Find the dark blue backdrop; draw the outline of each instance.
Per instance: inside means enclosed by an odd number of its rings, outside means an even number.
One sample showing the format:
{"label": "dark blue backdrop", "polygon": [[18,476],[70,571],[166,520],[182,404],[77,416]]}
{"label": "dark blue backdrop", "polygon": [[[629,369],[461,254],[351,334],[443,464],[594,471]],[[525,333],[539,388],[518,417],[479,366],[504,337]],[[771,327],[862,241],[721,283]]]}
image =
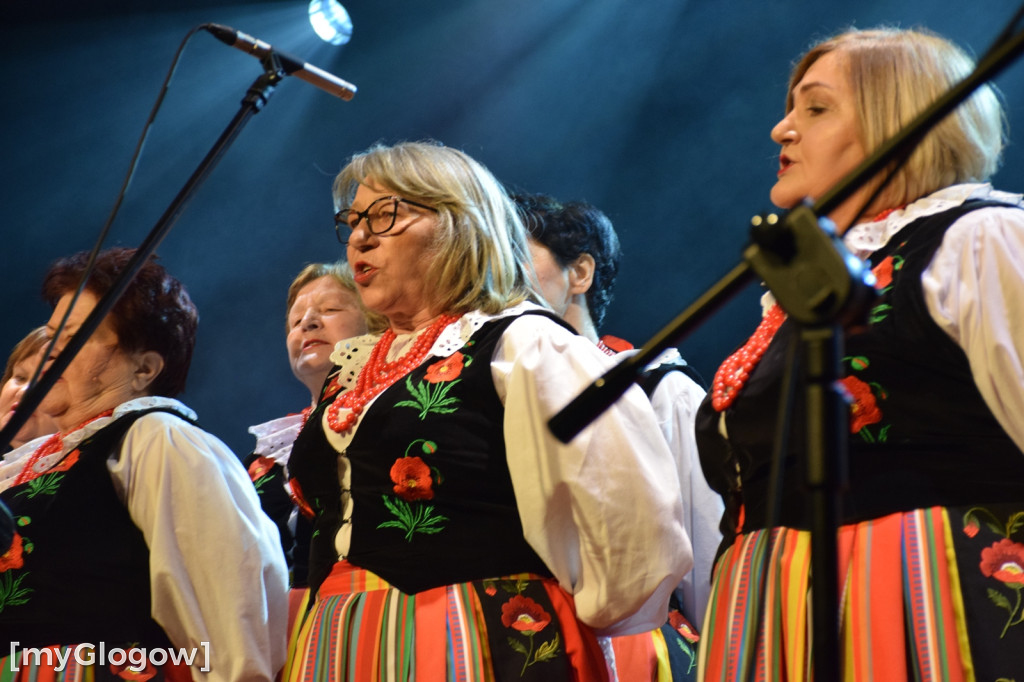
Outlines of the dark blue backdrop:
{"label": "dark blue backdrop", "polygon": [[[610,214],[622,238],[626,257],[605,331],[642,343],[739,261],[750,215],[766,209],[779,153],[767,134],[781,114],[788,68],[810,40],[851,25],[927,25],[981,54],[1017,7],[1008,0],[972,3],[944,0],[822,2],[818,0],[468,0],[348,0],[355,29],[351,44],[339,49],[320,43],[307,26],[304,2],[229,2],[126,0],[37,0],[6,8],[0,35],[5,79],[0,113],[4,180],[0,187],[2,288],[0,344],[3,353],[49,313],[37,294],[42,275],[53,258],[90,247],[110,211],[136,141],[175,51],[189,29],[205,21],[232,25],[357,84],[360,93],[348,104],[288,78],[244,131],[158,250],[165,265],[187,284],[202,313],[199,341],[185,400],[197,410],[203,423],[241,454],[251,447],[247,426],[301,408],[307,395],[289,371],[284,350],[283,311],[286,286],[304,263],[342,256],[331,227],[330,181],[349,155],[379,141],[432,138],[464,149],[516,188],[592,201]],[[259,63],[202,32],[188,44],[109,243],[135,246],[143,239],[226,125],[260,69]],[[758,290],[753,285],[681,345],[683,353],[709,378],[717,365],[756,326]],[[998,81],[1010,108],[1011,141],[1024,127],[1024,65],[1015,64]],[[1024,154],[1012,140],[996,184],[1020,191]]]}

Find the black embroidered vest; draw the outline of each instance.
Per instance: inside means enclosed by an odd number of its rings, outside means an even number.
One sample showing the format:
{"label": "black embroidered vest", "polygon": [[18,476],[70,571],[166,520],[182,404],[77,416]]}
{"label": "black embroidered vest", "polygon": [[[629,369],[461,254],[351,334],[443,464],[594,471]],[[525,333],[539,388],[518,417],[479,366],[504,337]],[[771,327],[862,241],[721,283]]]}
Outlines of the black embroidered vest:
{"label": "black embroidered vest", "polygon": [[309,586],[315,591],[338,558],[334,543],[340,523],[353,523],[348,561],[376,574],[408,594],[438,586],[522,572],[552,575],[524,538],[507,463],[503,426],[504,408],[493,386],[490,363],[502,331],[517,318],[507,317],[485,323],[459,352],[448,358],[433,357],[381,394],[364,414],[346,454],[350,462],[353,509],[352,519],[342,521],[336,457],[323,432],[322,415],[331,400],[322,401],[295,442],[288,468],[316,515],[310,559]]}
{"label": "black embroidered vest", "polygon": [[[898,232],[884,247],[872,254],[871,264],[880,278],[880,295],[865,329],[847,334],[843,362],[844,385],[858,402],[851,412],[849,443],[849,488],[843,496],[842,523],[850,523],[899,511],[935,506],[1024,500],[1024,457],[992,415],[974,383],[965,353],[929,316],[920,279],[952,222],[968,212],[997,202],[970,202],[948,211],[918,219]],[[799,329],[787,319],[731,407],[727,409],[728,443],[717,434],[720,414],[712,408],[709,396],[699,408],[696,427],[700,456],[708,481],[726,499],[727,513],[722,525],[726,546],[733,536],[740,503],[744,505],[746,531],[764,527],[772,446],[786,348]],[[793,411],[781,502],[781,525],[809,529],[801,454],[804,447],[803,393],[798,390]],[[742,472],[737,491],[736,464]]]}
{"label": "black embroidered vest", "polygon": [[19,559],[10,558],[0,570],[0,641],[18,641],[21,647],[37,647],[58,644],[105,643],[108,648],[130,644],[149,648],[170,646],[169,639],[150,615],[149,551],[143,536],[116,492],[107,467],[108,459],[119,457],[121,439],[131,425],[144,414],[171,409],[155,408],[127,414],[89,437],[46,474],[2,492],[0,499],[12,509],[20,539]]}

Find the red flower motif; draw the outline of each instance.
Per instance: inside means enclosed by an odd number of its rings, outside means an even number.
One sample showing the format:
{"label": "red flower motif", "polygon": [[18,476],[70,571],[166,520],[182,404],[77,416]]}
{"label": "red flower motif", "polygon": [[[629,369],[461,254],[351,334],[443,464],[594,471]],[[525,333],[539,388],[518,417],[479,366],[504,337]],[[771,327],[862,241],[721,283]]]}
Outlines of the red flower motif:
{"label": "red flower motif", "polygon": [[80,451],[76,448],[50,469],[50,472],[61,472],[69,470],[73,465],[77,463],[79,459]]}
{"label": "red flower motif", "polygon": [[519,595],[515,595],[506,603],[502,607],[502,624],[522,632],[536,633],[544,629],[551,621],[551,616],[533,599]]}
{"label": "red flower motif", "polygon": [[320,402],[331,398],[339,392],[342,387],[339,380],[340,372],[330,379],[329,383],[323,390]]}
{"label": "red flower motif", "polygon": [[977,520],[974,516],[970,516],[965,521],[963,531],[968,537],[973,538],[979,533],[979,525]]}
{"label": "red flower motif", "polygon": [[4,572],[8,570],[21,568],[24,564],[23,557],[23,540],[19,533],[15,532],[11,545],[7,552],[0,556],[0,572]]}
{"label": "red flower motif", "polygon": [[407,501],[424,500],[433,499],[434,493],[432,488],[433,482],[430,469],[421,458],[414,456],[397,459],[390,471],[391,480],[395,483],[393,490],[398,496]]}
{"label": "red flower motif", "polygon": [[[133,668],[133,664],[126,660],[123,664],[118,665],[110,664],[109,666],[111,673],[123,679],[144,682],[156,676],[157,672],[156,668],[143,656],[145,664],[140,671]],[[129,655],[134,651],[142,651],[144,656],[145,650],[130,649],[128,653]],[[136,656],[131,656],[131,658],[139,658]]]}
{"label": "red flower motif", "polygon": [[854,401],[850,408],[850,433],[856,433],[870,425],[880,422],[883,414],[877,405],[875,397],[869,384],[853,376],[848,376],[840,381]]}
{"label": "red flower motif", "polygon": [[669,611],[669,624],[685,639],[691,643],[697,642],[700,638],[694,628],[682,614],[677,610],[674,609]]}
{"label": "red flower motif", "polygon": [[991,546],[982,550],[981,555],[980,569],[985,577],[993,577],[1003,582],[1024,585],[1024,544],[1014,542],[1010,539],[1004,538],[995,543]]}
{"label": "red flower motif", "polygon": [[884,259],[876,266],[872,270],[876,278],[875,288],[878,290],[883,290],[892,284],[893,264],[893,256],[889,256]]}
{"label": "red flower motif", "polygon": [[261,456],[252,461],[248,468],[248,472],[251,479],[254,482],[261,478],[269,472],[276,462],[271,457]]}
{"label": "red flower motif", "polygon": [[297,506],[301,514],[308,519],[314,519],[315,513],[304,497],[297,479],[292,478],[289,482],[290,494],[291,499]]}
{"label": "red flower motif", "polygon": [[497,589],[494,583],[487,583],[485,589],[485,593],[490,596],[493,596],[497,593]]}
{"label": "red flower motif", "polygon": [[450,381],[455,379],[460,375],[464,365],[464,357],[462,353],[457,351],[451,356],[431,365],[427,370],[424,379],[430,383],[437,383]]}

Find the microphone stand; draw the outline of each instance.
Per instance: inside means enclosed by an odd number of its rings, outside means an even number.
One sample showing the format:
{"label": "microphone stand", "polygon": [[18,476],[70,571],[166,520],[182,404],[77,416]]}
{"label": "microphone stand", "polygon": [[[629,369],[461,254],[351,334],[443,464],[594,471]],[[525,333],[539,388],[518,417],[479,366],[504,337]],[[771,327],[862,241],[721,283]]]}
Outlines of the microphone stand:
{"label": "microphone stand", "polygon": [[841,680],[839,646],[837,534],[841,491],[845,487],[848,407],[834,386],[841,375],[842,329],[863,317],[873,295],[872,278],[864,263],[850,255],[834,232],[834,225],[825,217],[874,176],[915,147],[935,125],[980,86],[1006,67],[1024,51],[1024,31],[998,42],[968,75],[874,152],[813,205],[806,201],[782,217],[755,218],[744,259],[635,353],[602,375],[547,422],[552,434],[566,444],[614,402],[640,377],[644,367],[671,345],[676,345],[751,280],[754,272],[764,280],[789,318],[802,326],[800,336],[805,370],[806,423],[805,481],[810,491],[809,502],[812,518],[812,577],[813,667],[816,680]]}
{"label": "microphone stand", "polygon": [[99,326],[150,256],[166,236],[198,188],[202,184],[250,119],[263,108],[276,86],[286,76],[275,54],[270,54],[261,61],[265,70],[249,88],[237,113],[133,255],[110,289],[98,302],[76,333],[36,384],[28,389],[18,407],[5,427],[0,432],[0,448],[6,448],[77,354]]}

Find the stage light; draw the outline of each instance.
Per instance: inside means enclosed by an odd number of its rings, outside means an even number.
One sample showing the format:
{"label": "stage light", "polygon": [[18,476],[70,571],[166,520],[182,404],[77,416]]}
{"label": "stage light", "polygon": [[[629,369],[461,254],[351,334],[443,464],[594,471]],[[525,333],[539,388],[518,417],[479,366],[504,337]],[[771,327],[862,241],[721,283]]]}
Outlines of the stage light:
{"label": "stage light", "polygon": [[351,19],[346,9],[336,0],[310,0],[308,11],[310,23],[317,34],[324,41],[334,45],[345,45],[350,39],[352,34],[353,26]]}

